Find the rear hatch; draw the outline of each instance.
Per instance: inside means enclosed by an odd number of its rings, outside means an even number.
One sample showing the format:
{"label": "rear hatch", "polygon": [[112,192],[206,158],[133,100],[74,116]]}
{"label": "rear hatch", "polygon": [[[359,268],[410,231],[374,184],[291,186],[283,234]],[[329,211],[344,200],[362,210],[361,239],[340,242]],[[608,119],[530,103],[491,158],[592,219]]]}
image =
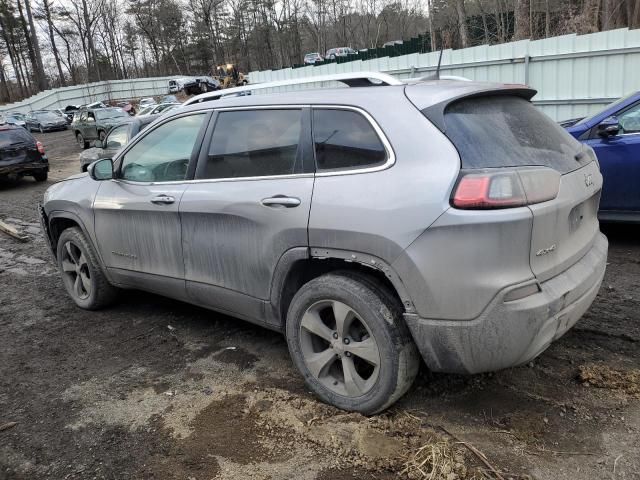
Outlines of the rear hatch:
{"label": "rear hatch", "polygon": [[24,163],[41,162],[41,155],[38,150],[35,139],[23,128],[19,127],[17,128],[0,129],[0,167],[2,167]]}
{"label": "rear hatch", "polygon": [[[462,172],[488,172],[492,175],[503,170],[518,172],[524,192],[525,204],[533,214],[530,250],[530,266],[537,279],[542,282],[563,271],[580,259],[591,247],[599,231],[597,216],[602,180],[598,165],[593,151],[576,140],[523,97],[502,92],[462,98],[449,103],[443,110],[443,130],[457,148],[460,155]],[[527,184],[526,172],[543,172]],[[544,200],[533,200],[539,193]],[[429,117],[429,108],[422,111]],[[492,208],[504,208],[498,205]]]}

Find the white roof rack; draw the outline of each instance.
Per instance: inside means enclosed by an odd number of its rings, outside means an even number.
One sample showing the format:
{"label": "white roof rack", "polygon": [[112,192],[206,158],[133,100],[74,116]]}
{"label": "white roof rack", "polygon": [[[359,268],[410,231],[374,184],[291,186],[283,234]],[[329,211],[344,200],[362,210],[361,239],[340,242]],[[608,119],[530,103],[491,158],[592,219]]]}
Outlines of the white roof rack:
{"label": "white roof rack", "polygon": [[200,94],[186,101],[183,105],[189,105],[228,96],[237,96],[241,95],[245,92],[251,92],[256,90],[320,82],[335,81],[341,82],[349,86],[396,85],[403,85],[404,83],[396,78],[388,74],[377,72],[351,72],[347,73],[332,74],[319,76],[298,78],[271,82],[259,83],[240,87],[236,87]]}

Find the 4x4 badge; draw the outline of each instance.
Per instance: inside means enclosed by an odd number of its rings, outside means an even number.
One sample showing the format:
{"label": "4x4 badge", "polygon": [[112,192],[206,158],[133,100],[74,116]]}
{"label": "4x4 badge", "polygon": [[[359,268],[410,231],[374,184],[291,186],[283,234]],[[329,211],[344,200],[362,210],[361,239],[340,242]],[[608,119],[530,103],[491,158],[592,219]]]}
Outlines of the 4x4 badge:
{"label": "4x4 badge", "polygon": [[588,187],[593,185],[593,183],[592,174],[584,174],[585,185]]}

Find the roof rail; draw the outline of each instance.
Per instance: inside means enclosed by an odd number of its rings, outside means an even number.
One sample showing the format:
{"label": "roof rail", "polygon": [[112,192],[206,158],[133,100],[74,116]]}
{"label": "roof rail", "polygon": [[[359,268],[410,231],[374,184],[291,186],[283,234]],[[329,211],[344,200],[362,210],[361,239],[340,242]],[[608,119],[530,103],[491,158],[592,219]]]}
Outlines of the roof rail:
{"label": "roof rail", "polygon": [[240,87],[236,87],[200,94],[184,102],[184,106],[217,99],[228,96],[238,96],[248,94],[253,91],[263,89],[320,82],[333,81],[341,82],[351,87],[385,85],[404,85],[401,81],[391,75],[379,72],[351,72],[347,73],[332,74],[310,77],[306,77],[284,80],[254,84]]}

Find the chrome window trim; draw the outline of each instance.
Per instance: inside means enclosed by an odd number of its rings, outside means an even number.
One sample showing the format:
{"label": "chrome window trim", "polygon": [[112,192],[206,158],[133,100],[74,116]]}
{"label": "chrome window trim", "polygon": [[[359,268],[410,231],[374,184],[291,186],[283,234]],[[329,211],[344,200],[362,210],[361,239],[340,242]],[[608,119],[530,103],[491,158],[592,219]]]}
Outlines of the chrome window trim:
{"label": "chrome window trim", "polygon": [[[396,159],[392,146],[381,128],[375,120],[367,111],[360,107],[345,105],[323,104],[281,104],[246,106],[213,107],[209,103],[205,108],[203,103],[203,109],[181,113],[162,118],[163,121],[154,126],[154,130],[168,121],[183,116],[206,113],[212,111],[220,112],[245,110],[284,109],[300,109],[304,108],[319,109],[344,110],[354,111],[363,115],[373,128],[385,148],[387,159],[383,164],[372,167],[355,168],[347,170],[336,170],[318,171],[311,173],[246,177],[233,177],[214,179],[197,179],[160,182],[138,182],[120,179],[112,179],[115,181],[133,185],[149,186],[156,185],[167,185],[251,181],[278,179],[325,177],[371,173],[385,170],[392,167],[395,163]],[[130,143],[127,147],[114,161],[119,160],[138,142],[147,135],[136,138],[135,143]]]}
{"label": "chrome window trim", "polygon": [[346,170],[334,170],[316,171],[316,177],[323,177],[371,173],[385,170],[392,167],[395,163],[396,157],[390,142],[379,125],[371,115],[365,110],[359,107],[340,105],[312,105],[311,109],[334,109],[354,111],[363,115],[373,128],[386,151],[386,160],[383,164],[372,167],[353,168]]}

